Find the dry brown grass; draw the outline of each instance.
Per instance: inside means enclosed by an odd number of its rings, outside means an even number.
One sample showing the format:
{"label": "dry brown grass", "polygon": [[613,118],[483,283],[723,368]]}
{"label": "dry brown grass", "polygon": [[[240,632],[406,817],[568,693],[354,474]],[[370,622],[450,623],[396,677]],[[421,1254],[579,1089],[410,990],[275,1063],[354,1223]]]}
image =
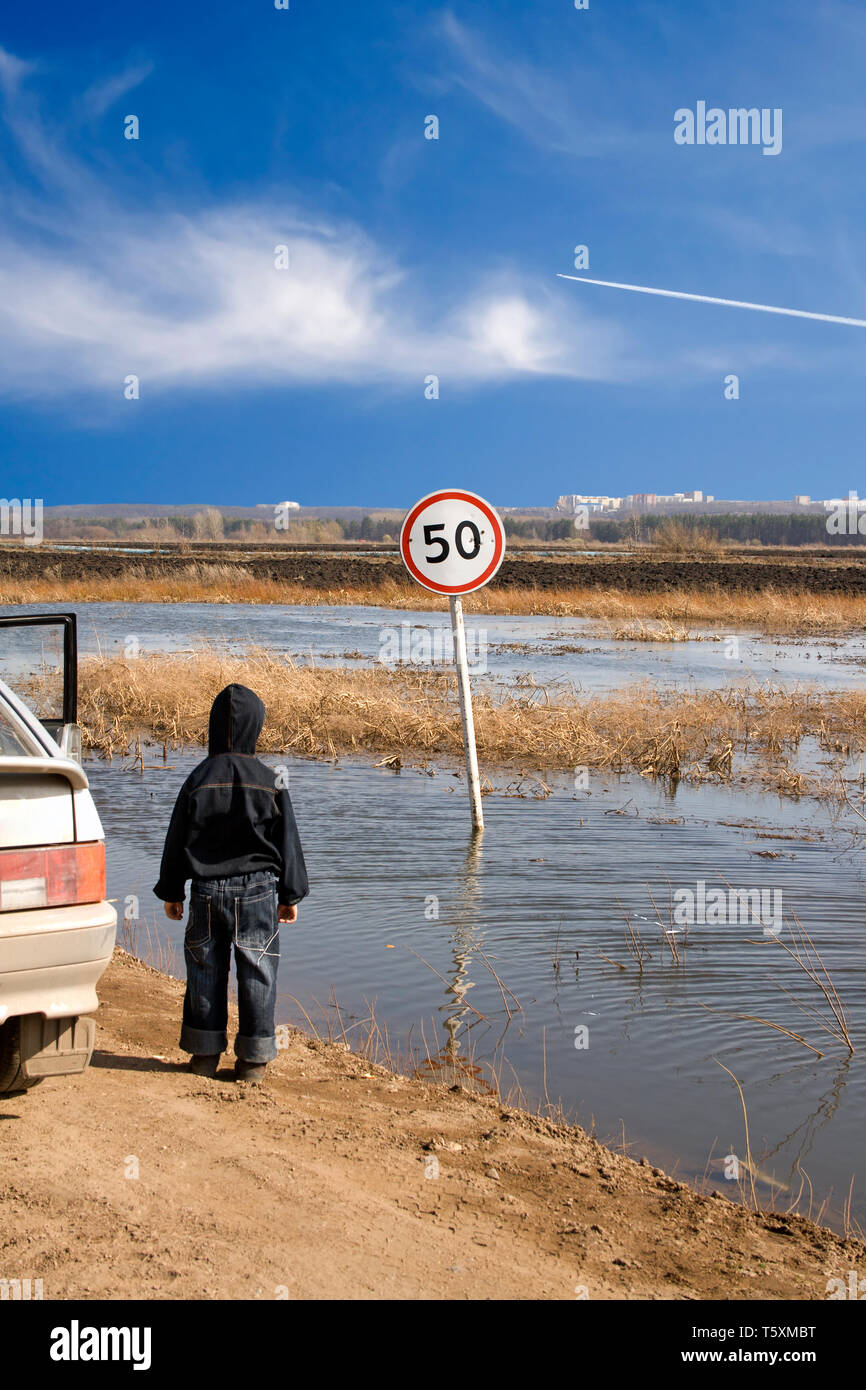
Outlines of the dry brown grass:
{"label": "dry brown grass", "polygon": [[652,535],[652,544],[654,549],[668,555],[685,555],[708,556],[720,555],[724,550],[724,544],[707,529],[688,525],[676,519],[670,519],[662,524]]}
{"label": "dry brown grass", "polygon": [[[250,686],[260,694],[269,712],[259,749],[325,756],[361,752],[419,758],[462,756],[461,730],[454,673],[406,669],[327,669],[299,665],[258,650],[234,658],[206,648],[192,656],[154,655],[133,660],[89,658],[81,662],[80,715],[86,746],[111,754],[124,752],[138,733],[172,745],[205,744],[209,709],[216,691],[233,680]],[[659,692],[648,685],[588,698],[565,692],[552,696],[540,687],[516,688],[500,701],[475,696],[475,722],[480,756],[487,763],[552,768],[592,767],[638,771],[647,777],[705,779],[730,777],[737,754],[781,790],[796,793],[806,789],[805,778],[788,770],[788,759],[808,734],[826,748],[847,753],[866,747],[866,692],[829,693],[743,685],[724,690]]]}
{"label": "dry brown grass", "polygon": [[628,623],[615,626],[611,625],[610,636],[616,641],[641,641],[651,643],[673,643],[697,640],[701,640],[701,636],[684,627],[676,626],[668,618],[649,626],[641,618]]}
{"label": "dry brown grass", "polygon": [[[772,634],[804,635],[840,632],[866,626],[866,595],[822,595],[796,591],[783,592],[767,588],[742,593],[716,589],[685,588],[632,594],[627,589],[573,586],[549,590],[533,587],[496,588],[495,584],[464,598],[464,609],[470,613],[578,617],[621,625],[626,636],[637,636],[634,627],[649,620],[669,625],[672,630],[685,623],[720,627],[729,632],[753,627]],[[382,606],[400,610],[446,611],[444,600],[416,585],[385,579],[382,584],[326,588],[253,576],[241,565],[192,563],[179,573],[155,577],[134,564],[120,577],[45,578],[22,580],[0,579],[0,603],[18,604],[48,602],[254,603],[258,604]]]}
{"label": "dry brown grass", "polygon": [[649,620],[659,623],[666,634],[644,640],[685,640],[681,625],[686,623],[711,628],[715,626],[728,633],[750,628],[782,636],[817,635],[851,631],[866,624],[866,597],[846,594],[820,595],[804,592],[782,592],[769,588],[745,592],[732,592],[719,588],[707,590],[694,588],[634,594],[622,589],[594,589],[559,591],[556,597],[558,608],[525,610],[516,607],[500,611],[534,611],[584,617],[616,625],[613,635],[627,639],[640,638],[640,626]]}

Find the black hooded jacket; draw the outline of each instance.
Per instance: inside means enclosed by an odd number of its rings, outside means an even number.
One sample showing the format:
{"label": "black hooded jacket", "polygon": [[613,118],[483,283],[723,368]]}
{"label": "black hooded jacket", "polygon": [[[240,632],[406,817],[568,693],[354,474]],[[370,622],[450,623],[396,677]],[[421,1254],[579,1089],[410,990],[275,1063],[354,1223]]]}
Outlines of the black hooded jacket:
{"label": "black hooded jacket", "polygon": [[222,690],[214,700],[209,719],[209,756],[192,771],[178,794],[167,834],[155,896],[167,901],[183,901],[187,878],[221,878],[271,869],[278,880],[278,902],[290,906],[305,897],[309,891],[305,864],[288,791],[278,786],[275,772],[255,757],[256,743],[265,719],[265,707],[257,695],[243,685],[233,684]]}

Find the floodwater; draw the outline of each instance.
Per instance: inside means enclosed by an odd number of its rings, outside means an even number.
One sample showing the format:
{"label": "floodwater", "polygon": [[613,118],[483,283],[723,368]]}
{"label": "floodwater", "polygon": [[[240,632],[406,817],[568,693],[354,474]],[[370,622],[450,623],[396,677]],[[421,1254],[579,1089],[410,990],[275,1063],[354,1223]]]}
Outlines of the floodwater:
{"label": "floodwater", "polygon": [[[280,1019],[303,1025],[302,1007],[321,1029],[356,1036],[372,1006],[399,1059],[445,1056],[498,1073],[506,1093],[517,1078],[531,1105],[547,1096],[603,1138],[733,1196],[736,1184],[723,1176],[728,1155],[744,1158],[743,1117],[735,1085],[719,1064],[736,1074],[746,1097],[758,1195],[787,1208],[803,1183],[837,1226],[854,1174],[853,1215],[866,1220],[863,1119],[866,1090],[863,1062],[823,1029],[824,999],[786,950],[797,945],[792,913],[810,935],[847,1010],[855,1047],[866,1047],[866,912],[862,848],[822,810],[719,787],[681,788],[674,795],[639,778],[592,779],[588,788],[575,793],[569,780],[550,773],[547,799],[519,798],[499,791],[485,798],[486,831],[473,842],[463,779],[406,769],[398,774],[358,763],[328,764],[293,759],[290,784],[313,886],[296,926],[282,928]],[[138,899],[140,941],[159,932],[176,947],[175,972],[182,976],[182,926],[168,922],[151,893],[173,798],[199,754],[184,753],[164,769],[155,753],[142,774],[92,760],[87,766],[107,834],[109,890],[122,912],[130,894]],[[760,924],[735,911],[724,924],[698,923],[671,932],[670,893],[689,887],[698,898],[716,888],[766,892]],[[646,952],[640,971],[627,945],[627,915]],[[766,1024],[735,1017],[761,1018],[800,1034],[821,1055]],[[510,1019],[494,971],[508,991]]]}
{"label": "floodwater", "polygon": [[[866,911],[862,823],[847,812],[844,825],[824,802],[780,800],[739,786],[680,786],[675,792],[637,777],[590,775],[586,787],[538,768],[551,794],[535,797],[539,783],[484,767],[495,789],[485,800],[485,834],[473,842],[463,777],[408,767],[397,773],[349,759],[335,765],[283,757],[306,851],[312,886],[297,927],[283,928],[280,1019],[302,1024],[305,1010],[324,1031],[357,1039],[372,1007],[399,1064],[448,1058],[448,1073],[477,1067],[534,1105],[547,1098],[609,1142],[735,1197],[733,1154],[746,1181],[743,1118],[733,1072],[745,1095],[758,1196],[782,1209],[814,1193],[812,1212],[840,1228],[852,1178],[851,1213],[866,1226],[866,1072]],[[579,619],[484,616],[486,668],[472,684],[494,690],[528,678],[596,692],[644,680],[664,686],[722,686],[728,679],[847,688],[860,683],[866,651],[863,635],[800,644],[741,633],[735,657],[718,641],[659,644],[599,638]],[[81,652],[189,651],[203,638],[237,653],[254,644],[305,661],[373,664],[387,643],[406,654],[416,634],[447,627],[447,615],[370,608],[225,605],[83,604],[77,606]],[[137,913],[137,946],[158,961],[157,940],[174,947],[174,973],[183,976],[182,925],[169,923],[152,893],[173,798],[201,751],[150,751],[143,772],[93,759],[86,764],[106,832],[110,896]],[[847,1013],[855,1054],[827,1030],[835,1024],[824,993],[797,961],[799,922],[809,934]],[[698,919],[687,926],[671,919],[670,903],[687,904],[691,893]],[[700,912],[699,904],[724,889],[726,913]],[[737,895],[766,894],[755,922]]]}
{"label": "floodwater", "polygon": [[[726,683],[749,681],[843,689],[862,684],[866,670],[866,633],[804,641],[767,638],[753,632],[705,632],[690,628],[700,640],[663,643],[598,636],[599,624],[581,618],[466,615],[470,667],[480,690],[506,688],[529,673],[538,683],[567,682],[588,693],[612,690],[644,679],[660,687],[716,688]],[[221,604],[77,603],[80,654],[174,651],[182,653],[205,641],[238,653],[254,645],[299,661],[366,667],[393,656],[410,663],[451,662],[449,614],[373,607]],[[5,606],[8,614],[68,610],[68,604]],[[42,628],[39,641],[49,641]]]}

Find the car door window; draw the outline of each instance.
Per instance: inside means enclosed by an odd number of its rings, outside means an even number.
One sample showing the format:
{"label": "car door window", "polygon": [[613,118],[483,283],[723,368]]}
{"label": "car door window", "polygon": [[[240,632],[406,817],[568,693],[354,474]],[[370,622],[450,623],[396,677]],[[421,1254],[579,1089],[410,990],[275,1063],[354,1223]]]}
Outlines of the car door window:
{"label": "car door window", "polygon": [[62,631],[58,626],[4,627],[0,631],[0,678],[28,707],[41,720],[61,720],[63,711],[63,668]]}
{"label": "car door window", "polygon": [[34,749],[18,731],[15,725],[2,704],[0,704],[0,757],[7,756],[19,757],[23,755],[34,755]]}

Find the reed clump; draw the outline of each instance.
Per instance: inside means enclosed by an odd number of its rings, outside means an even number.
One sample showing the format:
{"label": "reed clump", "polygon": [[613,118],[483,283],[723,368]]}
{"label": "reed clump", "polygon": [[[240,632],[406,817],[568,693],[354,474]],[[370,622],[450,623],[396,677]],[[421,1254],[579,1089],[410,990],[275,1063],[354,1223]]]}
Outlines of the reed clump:
{"label": "reed clump", "polygon": [[[111,755],[125,752],[137,734],[173,746],[206,744],[209,709],[216,692],[231,681],[246,684],[259,692],[268,710],[260,750],[332,757],[350,753],[460,759],[462,738],[454,672],[411,667],[355,669],[306,666],[257,648],[237,656],[204,646],[191,654],[85,658],[81,663],[79,715],[86,747]],[[660,691],[646,684],[588,698],[570,690],[550,692],[539,686],[516,686],[499,698],[475,695],[475,725],[480,756],[487,762],[556,769],[583,765],[616,771],[636,770],[648,778],[724,780],[732,774],[735,756],[744,775],[751,761],[766,776],[782,776],[803,737],[812,736],[824,747],[857,751],[866,746],[866,692],[829,692],[740,684],[723,690]]]}
{"label": "reed clump", "polygon": [[702,635],[693,633],[686,628],[677,625],[667,618],[649,625],[642,619],[612,627],[610,634],[615,641],[639,641],[663,644],[703,640]]}
{"label": "reed clump", "polygon": [[686,524],[676,519],[670,519],[657,528],[652,537],[653,548],[666,555],[680,555],[713,556],[722,554],[725,548],[722,542],[707,529]]}

